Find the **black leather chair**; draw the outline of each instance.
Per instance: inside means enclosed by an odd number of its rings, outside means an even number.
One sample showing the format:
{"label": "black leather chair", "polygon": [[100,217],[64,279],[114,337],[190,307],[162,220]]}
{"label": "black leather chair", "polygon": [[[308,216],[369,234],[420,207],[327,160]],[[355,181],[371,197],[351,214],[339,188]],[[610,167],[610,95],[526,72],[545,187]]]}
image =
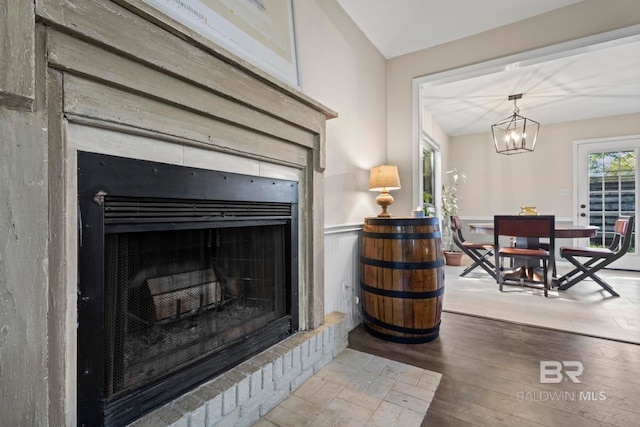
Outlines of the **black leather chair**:
{"label": "black leather chair", "polygon": [[[614,237],[608,248],[584,247],[560,247],[560,256],[566,259],[573,264],[576,268],[559,278],[556,282],[559,290],[567,290],[579,282],[587,278],[591,278],[603,288],[614,296],[620,296],[615,289],[599,277],[596,273],[624,255],[629,249],[632,241],[632,237],[634,222],[634,216],[621,217],[616,220],[614,227]],[[580,261],[576,257],[587,258],[587,261]]]}
{"label": "black leather chair", "polygon": [[[555,216],[551,215],[525,216],[513,216],[495,215],[494,220],[494,243],[496,275],[501,292],[504,284],[509,284],[542,289],[546,298],[552,281],[549,270],[555,263]],[[507,237],[525,238],[530,242],[534,242],[541,238],[548,239],[548,249],[543,249],[534,243],[531,247],[501,245],[501,240]],[[510,259],[510,265],[517,267],[506,269],[504,265],[506,259]],[[542,278],[535,273],[536,268],[542,265]]]}
{"label": "black leather chair", "polygon": [[496,278],[495,265],[491,262],[491,258],[493,255],[493,245],[485,243],[468,242],[463,236],[462,231],[462,223],[459,217],[454,215],[450,217],[450,223],[454,241],[459,248],[473,260],[473,263],[464,270],[459,276],[463,277],[473,270],[478,267],[482,268],[495,279]]}

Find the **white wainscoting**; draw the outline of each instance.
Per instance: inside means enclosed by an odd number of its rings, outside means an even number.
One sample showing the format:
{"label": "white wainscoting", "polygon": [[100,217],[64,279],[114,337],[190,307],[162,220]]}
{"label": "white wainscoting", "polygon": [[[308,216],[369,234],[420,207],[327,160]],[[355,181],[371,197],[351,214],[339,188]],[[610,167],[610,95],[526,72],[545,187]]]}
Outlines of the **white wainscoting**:
{"label": "white wainscoting", "polygon": [[359,252],[362,224],[344,224],[342,225],[325,227],[325,256],[324,260],[325,274],[325,313],[338,312],[345,313],[349,330],[353,329],[362,322],[360,299],[359,258]]}

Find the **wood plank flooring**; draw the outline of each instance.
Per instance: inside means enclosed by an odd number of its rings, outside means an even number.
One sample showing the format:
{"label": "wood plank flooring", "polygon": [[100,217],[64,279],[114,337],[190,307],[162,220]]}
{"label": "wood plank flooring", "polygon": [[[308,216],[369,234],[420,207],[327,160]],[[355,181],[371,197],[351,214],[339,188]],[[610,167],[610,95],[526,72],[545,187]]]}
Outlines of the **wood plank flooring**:
{"label": "wood plank flooring", "polygon": [[[422,425],[429,426],[640,426],[640,345],[626,343],[463,315],[444,312],[442,316],[440,338],[430,343],[409,345],[392,343],[373,337],[360,326],[349,333],[349,347],[358,350],[444,374]],[[565,375],[561,383],[541,383],[540,361],[580,361],[585,369],[577,378],[581,383],[575,383]],[[576,368],[568,366],[565,371],[572,371]],[[549,371],[548,380],[554,379]]]}

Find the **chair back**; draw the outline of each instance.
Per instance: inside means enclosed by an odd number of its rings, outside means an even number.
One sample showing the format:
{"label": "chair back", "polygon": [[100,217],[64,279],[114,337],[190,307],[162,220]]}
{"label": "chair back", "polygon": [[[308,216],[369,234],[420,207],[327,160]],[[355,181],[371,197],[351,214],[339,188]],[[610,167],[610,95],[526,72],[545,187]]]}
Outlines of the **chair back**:
{"label": "chair back", "polygon": [[617,219],[614,225],[614,239],[610,247],[611,250],[619,254],[623,254],[627,252],[632,242],[632,236],[635,216],[629,216],[627,217],[621,217]]}
{"label": "chair back", "polygon": [[450,224],[451,228],[453,231],[457,231],[461,230],[462,226],[462,222],[459,217],[460,216],[455,215],[451,215],[450,218]]}
{"label": "chair back", "polygon": [[498,244],[497,240],[498,236],[526,237],[541,238],[549,238],[552,242],[555,237],[555,215],[524,216],[514,215],[496,215],[494,218],[494,235],[496,239],[496,244]]}
{"label": "chair back", "polygon": [[450,227],[452,231],[452,237],[457,246],[461,248],[466,240],[465,239],[462,234],[462,222],[457,215],[450,215]]}

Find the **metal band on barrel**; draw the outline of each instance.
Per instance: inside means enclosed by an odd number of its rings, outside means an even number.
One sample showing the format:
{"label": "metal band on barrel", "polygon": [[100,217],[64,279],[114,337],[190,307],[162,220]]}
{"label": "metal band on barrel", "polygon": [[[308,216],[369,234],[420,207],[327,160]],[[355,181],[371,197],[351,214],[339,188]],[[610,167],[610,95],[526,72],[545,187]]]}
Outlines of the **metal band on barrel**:
{"label": "metal band on barrel", "polygon": [[439,337],[439,332],[423,337],[402,337],[385,334],[373,329],[366,324],[364,324],[364,328],[373,336],[377,338],[392,342],[403,344],[418,344],[431,342]]}
{"label": "metal band on barrel", "polygon": [[444,286],[436,290],[432,291],[422,291],[418,292],[408,291],[401,291],[385,289],[376,288],[368,285],[360,281],[360,286],[362,290],[376,295],[407,299],[425,299],[438,297],[444,294]]}
{"label": "metal band on barrel", "polygon": [[390,324],[382,321],[371,316],[366,311],[362,310],[363,317],[370,323],[384,328],[392,331],[397,332],[412,334],[430,334],[438,331],[440,326],[440,321],[435,327],[431,328],[424,329],[416,328],[412,328]]}
{"label": "metal band on barrel", "polygon": [[442,236],[440,231],[420,233],[389,233],[371,232],[363,231],[362,236],[367,238],[384,239],[412,239],[410,240],[419,239],[430,239],[441,238]]}
{"label": "metal band on barrel", "polygon": [[404,270],[411,270],[432,269],[445,266],[445,259],[438,259],[430,261],[414,262],[386,261],[362,257],[360,259],[361,263],[377,267]]}

